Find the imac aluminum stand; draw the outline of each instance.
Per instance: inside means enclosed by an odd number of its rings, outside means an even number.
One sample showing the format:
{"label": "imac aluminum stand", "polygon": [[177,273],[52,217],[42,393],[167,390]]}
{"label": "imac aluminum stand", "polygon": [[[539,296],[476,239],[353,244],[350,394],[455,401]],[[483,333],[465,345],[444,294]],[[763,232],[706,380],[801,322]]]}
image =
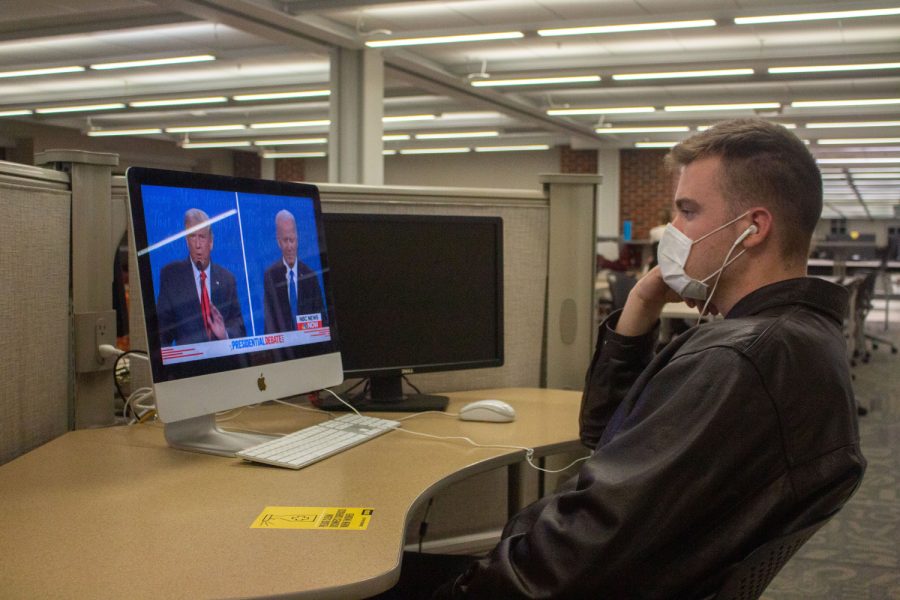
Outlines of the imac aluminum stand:
{"label": "imac aluminum stand", "polygon": [[236,452],[277,437],[272,435],[224,431],[216,426],[215,413],[164,424],[165,438],[171,447],[183,450],[233,457]]}

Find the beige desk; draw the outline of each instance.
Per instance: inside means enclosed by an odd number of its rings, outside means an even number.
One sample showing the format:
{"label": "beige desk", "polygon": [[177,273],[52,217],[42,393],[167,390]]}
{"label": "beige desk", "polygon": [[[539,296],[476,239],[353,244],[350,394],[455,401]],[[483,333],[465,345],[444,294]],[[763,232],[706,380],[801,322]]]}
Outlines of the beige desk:
{"label": "beige desk", "polygon": [[[395,431],[297,472],[247,463],[238,460],[178,451],[166,447],[159,424],[71,432],[0,468],[0,594],[5,598],[173,598],[278,597],[359,598],[390,588],[398,577],[407,519],[417,505],[441,488],[468,475],[521,461],[522,451],[477,448],[457,442],[430,440]],[[405,428],[440,435],[466,435],[479,442],[534,447],[544,454],[576,447],[580,393],[533,389],[506,389],[451,394],[451,412],[467,401],[488,397],[502,398],[515,406],[519,418],[512,424],[462,422],[446,416],[422,416],[404,422]],[[319,506],[374,507],[373,517],[367,531],[270,530],[249,528],[266,506]],[[319,420],[323,417],[278,406],[249,410],[241,416],[256,429],[285,432]]]}

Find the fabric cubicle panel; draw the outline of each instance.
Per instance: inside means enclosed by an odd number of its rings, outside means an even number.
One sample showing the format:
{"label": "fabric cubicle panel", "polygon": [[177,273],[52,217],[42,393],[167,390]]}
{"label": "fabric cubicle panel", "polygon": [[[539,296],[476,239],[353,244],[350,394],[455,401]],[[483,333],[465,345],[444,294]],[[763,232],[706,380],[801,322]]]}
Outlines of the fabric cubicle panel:
{"label": "fabric cubicle panel", "polygon": [[0,161],[0,308],[3,343],[0,347],[0,465],[66,432],[70,423],[70,402],[69,259],[71,198],[67,174]]}

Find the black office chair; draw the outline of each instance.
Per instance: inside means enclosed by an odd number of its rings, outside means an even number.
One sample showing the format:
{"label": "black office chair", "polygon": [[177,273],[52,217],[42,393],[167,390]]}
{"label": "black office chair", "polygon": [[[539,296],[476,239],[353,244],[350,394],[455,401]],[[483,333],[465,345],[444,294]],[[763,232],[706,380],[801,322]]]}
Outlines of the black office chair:
{"label": "black office chair", "polygon": [[[861,359],[863,363],[868,363],[871,357],[871,353],[865,346],[865,342],[869,342],[873,350],[879,349],[879,344],[883,344],[890,348],[891,354],[898,354],[898,347],[889,339],[865,332],[864,324],[867,316],[873,306],[873,300],[875,292],[875,285],[879,276],[884,277],[882,268],[878,270],[866,273],[860,288],[857,303],[857,311],[861,311],[858,321],[862,340],[862,348],[858,347],[856,351],[861,353]],[[885,308],[886,312],[888,306],[886,302]]]}
{"label": "black office chair", "polygon": [[778,573],[799,548],[811,538],[830,518],[829,517],[793,533],[772,540],[755,549],[740,562],[731,567],[722,586],[716,594],[710,596],[705,600],[757,600]]}
{"label": "black office chair", "polygon": [[627,299],[629,293],[635,285],[637,281],[636,277],[623,272],[609,271],[607,278],[611,300],[611,310],[617,310],[623,308]]}

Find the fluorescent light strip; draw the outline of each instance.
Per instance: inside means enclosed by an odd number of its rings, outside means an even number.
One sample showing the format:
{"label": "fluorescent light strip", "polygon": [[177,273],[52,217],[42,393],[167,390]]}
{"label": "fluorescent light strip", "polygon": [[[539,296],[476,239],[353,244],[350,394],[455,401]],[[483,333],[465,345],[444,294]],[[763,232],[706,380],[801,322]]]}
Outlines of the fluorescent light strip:
{"label": "fluorescent light strip", "polygon": [[25,116],[33,114],[32,110],[22,109],[23,110],[18,110],[0,111],[0,117]]}
{"label": "fluorescent light strip", "polygon": [[23,70],[0,72],[0,78],[8,78],[21,77],[38,76],[81,72],[85,71],[85,68],[80,66],[66,66],[62,67],[57,67]]}
{"label": "fluorescent light strip", "polygon": [[900,143],[900,137],[895,138],[858,138],[836,139],[821,139],[817,140],[817,144],[824,145],[864,144],[889,144]]}
{"label": "fluorescent light strip", "polygon": [[679,142],[636,142],[635,145],[636,148],[670,148],[676,145]]}
{"label": "fluorescent light strip", "polygon": [[892,63],[851,64],[843,65],[796,66],[782,67],[772,67],[768,68],[768,73],[773,74],[814,73],[823,72],[846,71],[879,70],[900,68],[900,62]]}
{"label": "fluorescent light strip", "polygon": [[665,106],[664,109],[667,112],[713,111],[720,110],[743,110],[776,109],[781,107],[780,103],[776,102],[759,102],[757,103],[742,103],[720,104],[698,105],[675,105]]}
{"label": "fluorescent light strip", "polygon": [[489,146],[474,147],[475,152],[496,152],[519,151],[542,151],[549,150],[551,146],[544,144],[533,144],[535,145]]}
{"label": "fluorescent light strip", "polygon": [[824,180],[843,180],[846,176],[842,173],[823,173],[820,177]]}
{"label": "fluorescent light strip", "polygon": [[262,157],[265,158],[275,159],[286,158],[319,158],[324,157],[328,154],[325,152],[274,152],[270,153],[263,153]]}
{"label": "fluorescent light strip", "polygon": [[218,148],[248,147],[252,144],[248,141],[222,141],[220,142],[186,142],[180,145],[182,148],[189,149]]}
{"label": "fluorescent light strip", "polygon": [[430,140],[439,139],[477,138],[478,137],[495,137],[499,136],[499,131],[474,131],[472,132],[456,132],[434,133],[429,133],[415,134],[416,139]]}
{"label": "fluorescent light strip", "polygon": [[126,108],[125,104],[121,103],[108,103],[106,104],[85,105],[75,106],[66,106],[39,108],[34,109],[37,114],[50,114],[91,111],[98,111],[122,109]]}
{"label": "fluorescent light strip", "polygon": [[[792,130],[797,128],[797,125],[792,123],[777,123],[773,122],[773,124],[779,125],[787,129]],[[702,125],[697,127],[697,131],[700,132],[705,131],[713,127],[713,125]]]}
{"label": "fluorescent light strip", "polygon": [[470,83],[474,87],[524,86],[533,85],[545,85],[567,83],[578,83],[597,82],[601,81],[601,77],[596,75],[590,75],[588,76],[575,76],[532,78],[508,79],[493,79],[477,80]]}
{"label": "fluorescent light strip", "polygon": [[445,154],[466,153],[470,152],[470,148],[466,147],[448,147],[446,148],[424,148],[402,149],[399,151],[401,155],[426,154]]}
{"label": "fluorescent light strip", "polygon": [[234,95],[232,99],[239,102],[252,101],[273,100],[299,98],[318,97],[325,97],[330,96],[330,90],[308,90],[304,91],[282,92]]}
{"label": "fluorescent light strip", "polygon": [[402,38],[387,40],[380,40],[366,41],[365,46],[373,48],[424,45],[443,44],[499,40],[519,39],[524,37],[524,33],[519,31],[510,31],[508,32],[501,32],[478,34],[469,34],[445,36],[410,38]]}
{"label": "fluorescent light strip", "polygon": [[802,13],[748,17],[738,17],[734,19],[736,25],[746,25],[776,23],[834,19],[857,18],[897,15],[900,14],[900,8],[885,8],[883,9],[877,9],[846,11],[839,11],[812,13]]}
{"label": "fluorescent light strip", "polygon": [[806,108],[858,106],[866,106],[887,105],[900,104],[900,98],[887,98],[883,99],[865,99],[843,100],[804,101],[797,101],[791,102],[790,106],[794,108]]}
{"label": "fluorescent light strip", "polygon": [[263,129],[280,128],[303,127],[326,126],[330,125],[331,121],[326,119],[324,120],[311,120],[303,121],[281,122],[254,123],[249,126],[252,129]]}
{"label": "fluorescent light strip", "polygon": [[178,126],[165,128],[165,133],[182,133],[203,132],[226,131],[242,130],[247,128],[243,125],[239,124],[229,124],[229,125],[187,126]]}
{"label": "fluorescent light strip", "polygon": [[869,121],[867,122],[821,122],[815,123],[811,122],[806,124],[806,128],[811,129],[840,128],[873,127],[900,127],[900,121]]}
{"label": "fluorescent light strip", "polygon": [[327,143],[327,138],[323,137],[318,137],[316,138],[306,138],[284,139],[257,140],[252,143],[257,146],[295,145],[311,145]]}
{"label": "fluorescent light strip", "polygon": [[869,172],[859,169],[852,169],[851,174],[855,180],[868,180],[893,179],[895,178],[900,179],[900,171],[895,171],[885,170],[888,172]]}
{"label": "fluorescent light strip", "polygon": [[93,70],[107,70],[137,68],[203,62],[214,61],[217,57],[207,54],[199,55],[164,58],[139,60],[92,64],[90,67]]}
{"label": "fluorescent light strip", "polygon": [[416,115],[410,115],[388,116],[383,117],[382,121],[386,123],[391,122],[400,122],[415,121],[434,120],[437,116],[433,114],[418,114]]}
{"label": "fluorescent light strip", "polygon": [[397,154],[397,150],[383,150],[382,153],[383,156],[388,156],[395,155]]}
{"label": "fluorescent light strip", "polygon": [[162,129],[158,128],[144,128],[142,129],[94,130],[86,132],[89,137],[106,137],[117,136],[140,135],[162,134]]}
{"label": "fluorescent light strip", "polygon": [[597,115],[598,114],[626,114],[649,113],[655,112],[655,108],[651,106],[638,106],[636,107],[605,107],[591,108],[569,109],[549,109],[546,111],[548,115],[555,116]]}
{"label": "fluorescent light strip", "polygon": [[177,99],[169,99],[151,100],[130,102],[129,106],[135,108],[158,107],[185,105],[192,105],[225,103],[229,100],[225,97],[219,96],[217,97],[183,98]]}
{"label": "fluorescent light strip", "polygon": [[668,30],[709,27],[715,26],[716,22],[712,19],[697,20],[647,23],[646,23],[566,28],[548,29],[538,30],[538,34],[543,37],[620,33],[629,32]]}
{"label": "fluorescent light strip", "polygon": [[734,69],[707,70],[687,71],[617,74],[612,75],[613,80],[621,81],[680,78],[711,77],[753,75],[755,71],[751,68],[736,68]]}
{"label": "fluorescent light strip", "polygon": [[891,164],[900,163],[900,157],[868,158],[858,158],[851,157],[847,158],[820,158],[816,160],[820,164],[876,164],[880,163],[887,164]]}
{"label": "fluorescent light strip", "polygon": [[411,136],[407,134],[387,134],[382,136],[382,141],[407,141],[411,139]]}
{"label": "fluorescent light strip", "polygon": [[598,128],[594,131],[599,134],[613,134],[636,133],[660,133],[683,132],[688,132],[690,127],[684,126],[650,126],[646,127],[616,127]]}

